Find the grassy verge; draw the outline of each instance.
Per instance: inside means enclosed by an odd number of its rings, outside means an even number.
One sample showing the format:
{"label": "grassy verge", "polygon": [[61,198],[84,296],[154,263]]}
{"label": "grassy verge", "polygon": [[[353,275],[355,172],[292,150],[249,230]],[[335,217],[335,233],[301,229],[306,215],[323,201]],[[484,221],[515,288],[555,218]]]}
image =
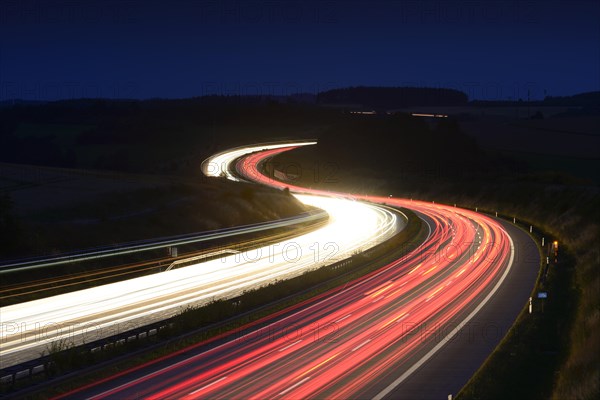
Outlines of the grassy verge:
{"label": "grassy verge", "polygon": [[[342,261],[329,266],[306,272],[302,275],[291,279],[274,283],[259,289],[247,292],[236,298],[216,301],[202,307],[186,309],[165,324],[169,328],[161,329],[157,335],[138,341],[114,347],[108,351],[93,354],[88,351],[82,354],[80,349],[57,346],[52,354],[53,365],[45,371],[45,376],[39,376],[31,380],[41,382],[35,394],[27,392],[28,397],[43,398],[62,393],[142,363],[174,352],[224,333],[229,332],[289,307],[298,307],[300,303],[367,274],[413,250],[425,238],[426,232],[417,216],[409,210],[402,210],[410,218],[405,229],[388,241],[378,245],[368,252],[368,256],[358,254],[352,257],[350,262]],[[3,387],[4,391],[17,390],[32,383],[24,381],[13,387]],[[79,370],[75,376],[69,376],[70,372]],[[91,364],[99,367],[90,368]]]}
{"label": "grassy verge", "polygon": [[[569,332],[577,303],[577,295],[573,285],[575,260],[569,250],[561,246],[559,262],[550,264],[546,275],[545,271],[546,259],[545,247],[541,250],[541,260],[540,273],[532,294],[534,301],[531,315],[527,306],[522,310],[515,323],[494,351],[458,394],[456,399],[500,399],[513,398],[546,399],[551,396],[554,380],[567,355]],[[551,239],[550,234],[533,234],[539,244],[542,236],[548,244]],[[548,299],[536,299],[538,292],[548,292]]]}

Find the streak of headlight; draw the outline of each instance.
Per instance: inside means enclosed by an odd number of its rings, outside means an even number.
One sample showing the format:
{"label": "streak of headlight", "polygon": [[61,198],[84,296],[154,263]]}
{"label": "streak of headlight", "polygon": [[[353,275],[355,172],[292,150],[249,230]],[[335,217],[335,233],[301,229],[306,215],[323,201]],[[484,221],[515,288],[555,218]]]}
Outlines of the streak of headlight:
{"label": "streak of headlight", "polygon": [[202,167],[203,172],[206,176],[213,177],[225,177],[231,180],[240,181],[235,175],[231,173],[231,164],[238,158],[247,154],[264,150],[276,149],[294,146],[303,146],[316,144],[316,142],[314,141],[280,144],[269,144],[243,147],[223,152],[211,157],[203,162]]}
{"label": "streak of headlight", "polygon": [[[173,398],[359,398],[370,388],[380,386],[391,373],[403,374],[377,395],[382,397],[420,366],[454,336],[454,326],[464,326],[494,294],[510,270],[514,256],[514,244],[499,222],[478,213],[437,204],[371,196],[355,196],[371,201],[411,208],[427,217],[428,237],[416,250],[366,276],[361,277],[301,307],[285,311],[259,329],[247,326],[240,328],[247,334],[200,352],[193,351],[185,358],[140,377],[134,369],[135,379],[117,383],[94,398],[112,398],[129,394],[152,399]],[[238,171],[245,177],[254,176],[260,157],[272,157],[277,150],[270,150],[262,154],[251,155],[238,165]],[[262,183],[299,192],[304,190],[256,175]],[[482,246],[477,238],[483,233],[483,242],[492,246]],[[460,315],[466,310],[471,310],[464,320]],[[438,332],[443,333],[442,341],[438,341]]]}
{"label": "streak of headlight", "polygon": [[49,342],[67,338],[77,344],[92,337],[97,340],[123,330],[123,326],[138,326],[162,320],[178,313],[181,307],[191,304],[205,304],[214,299],[234,297],[247,290],[265,285],[271,282],[296,276],[308,270],[349,257],[355,252],[369,248],[389,238],[401,229],[403,222],[398,221],[395,214],[383,208],[361,202],[321,196],[296,195],[302,202],[326,210],[330,216],[328,223],[322,228],[280,243],[170,271],[114,283],[19,304],[3,307],[1,313],[0,339],[3,345],[0,351],[3,367],[37,357]]}

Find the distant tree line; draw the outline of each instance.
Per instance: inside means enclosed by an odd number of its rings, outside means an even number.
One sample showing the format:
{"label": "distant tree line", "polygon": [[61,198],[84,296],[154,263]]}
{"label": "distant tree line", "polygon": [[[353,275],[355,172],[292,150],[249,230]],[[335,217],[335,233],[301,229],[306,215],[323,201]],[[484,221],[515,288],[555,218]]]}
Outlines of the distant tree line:
{"label": "distant tree line", "polygon": [[468,101],[468,97],[465,93],[458,90],[441,88],[407,87],[370,87],[361,86],[339,89],[335,89],[319,93],[316,100],[320,104],[357,104],[366,107],[389,109],[418,106],[448,106],[465,105]]}
{"label": "distant tree line", "polygon": [[[534,106],[551,106],[574,107],[583,107],[590,110],[600,110],[600,91],[593,91],[569,96],[547,96],[542,100],[534,100],[526,102],[528,104]],[[475,100],[470,102],[471,105],[490,106],[515,106],[522,105],[525,103],[524,99],[517,99],[515,100]]]}

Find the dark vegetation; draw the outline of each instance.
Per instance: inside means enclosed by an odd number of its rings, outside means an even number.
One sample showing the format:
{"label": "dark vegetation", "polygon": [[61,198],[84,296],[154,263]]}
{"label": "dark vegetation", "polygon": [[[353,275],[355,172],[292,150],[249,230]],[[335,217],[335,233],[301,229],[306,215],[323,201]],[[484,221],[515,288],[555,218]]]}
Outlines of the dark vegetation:
{"label": "dark vegetation", "polygon": [[[6,232],[7,241],[3,245],[0,257],[35,256],[49,255],[102,245],[114,245],[125,242],[218,229],[294,216],[307,210],[294,198],[286,195],[282,192],[250,184],[232,184],[219,179],[211,179],[203,182],[177,183],[120,192],[111,192],[100,195],[93,199],[79,201],[72,205],[46,208],[31,213],[18,219],[11,209],[8,195],[4,195],[5,200],[2,210],[4,222],[0,228]],[[23,235],[24,229],[29,235]]]}
{"label": "dark vegetation", "polygon": [[325,105],[360,105],[366,108],[385,109],[394,109],[411,106],[434,106],[443,105],[447,106],[464,105],[468,103],[468,98],[466,94],[460,91],[451,89],[439,88],[407,87],[364,87],[360,86],[340,89],[335,89],[319,93],[317,97],[317,103]]}
{"label": "dark vegetation", "polygon": [[485,105],[508,106],[516,105],[519,103],[529,103],[533,106],[562,106],[583,107],[586,113],[588,113],[593,110],[597,113],[600,106],[600,91],[592,91],[569,96],[547,96],[542,100],[526,102],[522,99],[516,99],[513,101],[487,101],[483,100],[470,102],[474,105]]}
{"label": "dark vegetation", "polygon": [[[481,160],[476,141],[460,133],[458,125],[455,120],[443,120],[432,129],[423,119],[414,118],[401,113],[386,118],[378,119],[352,118],[323,132],[319,138],[319,143],[315,148],[317,161],[322,160],[339,163],[340,167],[354,165],[376,173],[387,178],[399,171],[401,178],[435,171],[445,176],[451,177],[487,173],[492,168]],[[426,154],[415,150],[419,148],[428,148]],[[306,148],[307,153],[314,149]],[[436,146],[430,145],[437,142]]]}
{"label": "dark vegetation", "polygon": [[20,223],[14,214],[13,210],[14,206],[12,199],[8,194],[4,193],[0,195],[0,236],[3,242],[1,248],[3,253],[22,251],[24,248],[24,241],[22,229]]}

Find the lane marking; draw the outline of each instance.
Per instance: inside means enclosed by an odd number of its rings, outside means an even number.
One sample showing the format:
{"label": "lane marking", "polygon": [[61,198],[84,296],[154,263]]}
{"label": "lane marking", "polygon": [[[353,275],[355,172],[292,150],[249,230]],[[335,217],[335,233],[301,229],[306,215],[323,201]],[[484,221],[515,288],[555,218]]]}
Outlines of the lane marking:
{"label": "lane marking", "polygon": [[311,376],[308,376],[295,384],[291,386],[285,390],[279,393],[279,395],[284,395],[290,391],[294,389],[305,382],[311,378]]}
{"label": "lane marking", "polygon": [[300,376],[304,376],[332,360],[338,356],[339,354],[340,353],[335,353],[334,355],[330,357],[316,365],[312,367],[308,370],[301,374]]}
{"label": "lane marking", "polygon": [[422,264],[423,263],[420,263],[408,272],[409,276],[411,274],[419,268]]}
{"label": "lane marking", "polygon": [[279,350],[279,352],[281,352],[293,346],[302,341],[302,339],[300,339],[295,342]]}
{"label": "lane marking", "polygon": [[456,332],[460,331],[486,304],[500,287],[504,281],[513,264],[515,251],[513,241],[509,234],[504,230],[510,242],[511,252],[508,266],[501,277],[492,290],[474,310],[450,333],[445,337],[433,348],[417,362],[413,365],[399,377],[374,397],[373,400],[381,400],[395,389],[399,385],[411,375],[427,361],[448,342],[453,338]]}
{"label": "lane marking", "polygon": [[429,274],[429,273],[437,268],[437,265],[434,265],[434,266],[423,273],[422,275],[426,275]]}
{"label": "lane marking", "polygon": [[188,394],[191,395],[192,395],[209,387],[227,378],[227,376],[226,376],[217,380],[212,382],[212,383],[206,385]]}
{"label": "lane marking", "polygon": [[398,323],[400,322],[410,315],[409,313],[408,313],[406,313],[403,315],[394,322]]}
{"label": "lane marking", "polygon": [[347,315],[341,318],[334,322],[337,323],[338,323],[350,317],[353,314],[347,314]]}
{"label": "lane marking", "polygon": [[352,349],[352,353],[353,352],[359,349],[371,341],[371,339],[368,339],[364,341],[364,342],[357,346]]}

